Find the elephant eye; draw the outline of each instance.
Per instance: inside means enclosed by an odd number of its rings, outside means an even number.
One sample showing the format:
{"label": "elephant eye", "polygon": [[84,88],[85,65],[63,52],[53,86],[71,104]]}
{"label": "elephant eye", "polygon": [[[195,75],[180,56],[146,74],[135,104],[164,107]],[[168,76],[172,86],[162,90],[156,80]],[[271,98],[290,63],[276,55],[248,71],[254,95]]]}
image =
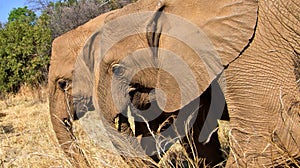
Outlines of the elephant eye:
{"label": "elephant eye", "polygon": [[69,86],[69,84],[68,80],[63,79],[59,79],[57,82],[59,89],[62,89],[60,90],[64,91],[68,90]]}
{"label": "elephant eye", "polygon": [[118,64],[114,64],[112,67],[112,72],[117,76],[123,76],[125,72],[125,67],[121,66],[123,65]]}

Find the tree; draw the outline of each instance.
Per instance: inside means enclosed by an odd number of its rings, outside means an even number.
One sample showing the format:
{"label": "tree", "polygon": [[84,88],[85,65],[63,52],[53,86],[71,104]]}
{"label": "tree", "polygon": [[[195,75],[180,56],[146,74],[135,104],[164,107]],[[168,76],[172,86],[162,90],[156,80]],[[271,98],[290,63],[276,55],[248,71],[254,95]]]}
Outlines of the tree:
{"label": "tree", "polygon": [[11,22],[17,20],[22,21],[20,22],[25,22],[34,24],[34,22],[36,19],[37,18],[35,13],[31,10],[30,11],[26,5],[25,7],[21,8],[15,8],[9,13],[8,22]]}
{"label": "tree", "polygon": [[53,39],[61,35],[66,32],[75,28],[85,23],[91,19],[96,17],[101,14],[109,11],[115,9],[120,8],[129,3],[130,3],[136,0],[62,0],[55,2],[47,0],[26,0],[35,9],[41,10],[45,13],[50,17],[50,21],[49,25],[51,30]]}
{"label": "tree", "polygon": [[[96,17],[102,13],[108,12],[113,9],[120,8],[129,3],[130,3],[136,0],[60,0],[55,2],[50,0],[26,0],[31,4],[35,4],[35,6],[30,9],[26,6],[22,8],[15,8],[10,12],[7,23],[3,24],[0,23],[0,97],[9,92],[17,92],[22,84],[27,84],[32,87],[43,84],[46,84],[47,80],[49,62],[51,53],[51,44],[53,39],[68,31],[73,29]],[[38,17],[32,9],[34,8],[42,14]]]}
{"label": "tree", "polygon": [[28,84],[31,86],[35,86],[46,80],[47,65],[49,64],[51,38],[51,34],[50,30],[47,26],[47,17],[43,16],[37,18],[35,13],[26,7],[14,9],[10,12],[8,21],[3,29],[0,30],[0,90],[2,94],[10,92],[17,92],[22,84]]}

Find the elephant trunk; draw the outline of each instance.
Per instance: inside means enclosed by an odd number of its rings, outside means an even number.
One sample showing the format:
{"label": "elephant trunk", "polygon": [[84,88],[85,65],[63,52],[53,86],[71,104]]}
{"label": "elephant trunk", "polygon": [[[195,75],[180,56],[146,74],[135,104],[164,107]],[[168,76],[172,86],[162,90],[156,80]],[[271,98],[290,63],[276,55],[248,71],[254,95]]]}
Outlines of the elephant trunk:
{"label": "elephant trunk", "polygon": [[74,112],[72,104],[72,97],[67,93],[59,89],[57,89],[50,84],[49,89],[50,87],[50,96],[49,101],[51,120],[53,128],[54,131],[58,140],[58,142],[63,150],[70,159],[71,163],[76,167],[85,167],[87,166],[87,162],[83,155],[81,151],[75,143],[75,136],[73,135],[72,128],[73,120],[74,116]]}

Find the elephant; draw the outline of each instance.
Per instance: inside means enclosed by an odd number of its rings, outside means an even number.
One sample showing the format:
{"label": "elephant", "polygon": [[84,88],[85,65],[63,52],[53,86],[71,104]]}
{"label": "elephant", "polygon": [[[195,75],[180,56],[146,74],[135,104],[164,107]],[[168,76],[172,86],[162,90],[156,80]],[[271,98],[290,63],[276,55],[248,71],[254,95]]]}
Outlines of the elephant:
{"label": "elephant", "polygon": [[[251,167],[295,165],[299,167],[300,147],[299,124],[300,96],[295,73],[295,63],[299,57],[299,2],[292,0],[280,0],[276,1],[266,0],[226,0],[222,1],[192,0],[157,0],[145,1],[141,0],[123,8],[106,18],[104,26],[93,34],[87,42],[79,56],[79,69],[85,68],[90,80],[77,80],[82,85],[93,85],[89,90],[93,96],[93,103],[95,108],[110,126],[116,125],[118,131],[136,135],[144,150],[155,159],[160,150],[152,151],[147,151],[155,141],[153,133],[160,134],[166,133],[170,130],[175,130],[173,126],[179,126],[188,125],[189,131],[183,131],[184,135],[195,133],[196,147],[188,147],[188,151],[195,151],[205,158],[211,166],[218,165],[221,160],[218,143],[213,133],[217,126],[216,121],[224,116],[223,112],[227,111],[230,122],[229,139],[231,149],[226,163],[226,167]],[[189,136],[181,136],[182,142],[188,142]],[[163,123],[172,116],[176,117],[167,124]],[[218,99],[212,101],[215,92]],[[217,115],[209,119],[211,112]],[[82,75],[79,70],[73,74]],[[203,130],[209,133],[201,136]],[[193,125],[187,124],[188,119]],[[159,131],[160,126],[166,127]],[[225,103],[221,101],[223,95]]]}
{"label": "elephant", "polygon": [[116,11],[112,11],[101,15],[93,19],[81,26],[75,29],[70,31],[55,39],[52,44],[52,52],[50,64],[48,81],[49,93],[49,103],[52,126],[57,137],[59,143],[66,154],[71,158],[72,164],[76,167],[86,167],[87,163],[80,150],[77,146],[75,141],[76,139],[72,131],[72,123],[80,117],[73,107],[74,102],[72,95],[72,74],[74,70],[73,68],[76,61],[77,56],[88,38],[95,31],[101,27],[104,23],[106,17]]}
{"label": "elephant", "polygon": [[[197,139],[204,124],[203,118],[206,118],[210,107],[209,103],[206,99],[210,98],[210,83],[216,84],[216,77],[210,78],[210,75],[218,73],[222,70],[223,66],[217,63],[209,70],[211,74],[205,74],[200,71],[205,65],[198,60],[193,50],[188,49],[185,44],[175,52],[184,51],[188,51],[192,58],[182,58],[192,64],[196,61],[192,70],[196,75],[197,80],[194,79],[194,84],[199,86],[199,90],[194,91],[189,89],[193,83],[189,81],[191,76],[186,76],[187,83],[181,89],[188,91],[181,105],[180,96],[180,92],[176,85],[176,81],[168,74],[155,69],[171,68],[169,63],[164,60],[157,60],[166,67],[144,70],[139,74],[139,69],[143,69],[149,67],[156,67],[152,54],[154,55],[155,51],[145,51],[145,57],[132,56],[127,57],[130,53],[147,46],[155,48],[159,42],[155,41],[158,35],[153,31],[140,33],[135,36],[128,36],[121,40],[124,32],[129,31],[141,31],[149,29],[158,29],[147,25],[155,25],[159,23],[149,23],[149,21],[157,22],[151,18],[159,17],[161,11],[159,9],[156,13],[146,14],[139,20],[135,19],[140,17],[132,16],[131,18],[123,20],[117,20],[115,24],[107,24],[100,31],[95,33],[86,44],[80,56],[85,65],[91,69],[89,71],[95,72],[95,87],[97,90],[95,93],[95,103],[103,114],[104,118],[113,125],[116,118],[118,118],[120,126],[118,126],[120,132],[128,132],[130,121],[123,118],[128,116],[128,112],[124,112],[129,108],[128,104],[132,103],[130,109],[143,110],[149,111],[147,106],[157,107],[152,111],[164,111],[155,119],[147,123],[142,121],[138,116],[134,116],[135,120],[140,119],[134,122],[135,128],[132,129],[135,135],[145,137],[153,132],[157,132],[160,125],[171,116],[176,114],[179,110],[188,111],[193,107],[199,114],[195,117],[198,124],[192,125],[195,139]],[[224,160],[216,134],[213,134],[210,142],[205,144],[195,142],[196,149],[203,149],[196,152],[200,157],[204,157],[209,165],[217,165]],[[241,27],[245,32],[240,37],[242,42],[227,45],[235,45],[236,48],[230,51],[232,55],[238,47],[241,52],[248,43],[253,34],[256,21],[256,9],[249,14],[244,15],[240,22],[248,23]],[[136,4],[130,5],[126,8],[107,20],[107,22],[118,15],[125,15],[121,12],[134,12],[142,10],[148,10],[143,7],[149,7],[151,11],[156,8],[156,2],[146,2],[140,1]],[[163,103],[157,95],[152,92],[157,85],[162,85],[157,87],[167,93],[167,101],[165,109],[159,107]],[[155,140],[146,140],[142,138],[141,142],[144,149],[154,146]],[[121,81],[113,77],[125,73],[124,68],[129,70],[128,74],[138,74],[135,76],[123,76]],[[171,50],[172,46],[167,46],[168,41],[175,43],[166,37],[161,36],[166,42],[166,49]],[[201,46],[201,50],[207,55],[214,54],[213,51],[207,51],[203,50],[205,46]],[[152,154],[153,150],[147,152],[154,159],[158,161],[157,156]],[[189,38],[194,35],[184,34],[180,38]],[[177,121],[176,125],[184,124],[182,123],[187,120],[181,120],[181,122]],[[188,138],[184,136],[182,141],[188,143]],[[147,34],[145,39],[140,39],[143,33]],[[221,103],[221,105],[213,104],[214,107],[225,105]],[[125,83],[129,81],[125,86],[121,86],[121,83]],[[168,9],[163,4],[161,9]],[[199,33],[201,39],[206,37]],[[173,60],[172,64],[176,63],[179,60]],[[118,53],[118,57],[114,55],[110,53]],[[158,98],[158,100],[150,100],[154,97]],[[196,151],[189,147],[188,151]],[[80,86],[86,86],[89,84],[80,84]],[[147,130],[149,123],[151,131]],[[119,48],[124,48],[124,56],[121,49]],[[184,23],[189,27],[191,23]],[[193,39],[189,43],[194,42],[198,42]],[[112,48],[105,53],[105,49]],[[227,33],[235,31],[230,29]],[[116,40],[114,38],[120,39],[120,43]],[[132,43],[132,41],[137,41],[140,43]],[[218,122],[216,117],[213,122]],[[246,4],[243,8],[249,8]],[[100,56],[100,63],[97,62],[99,58]],[[175,85],[174,89],[170,84]],[[120,120],[124,121],[120,125]],[[184,132],[183,136],[189,132]],[[82,81],[91,81],[89,80],[79,80]],[[121,87],[123,90],[116,89]],[[80,69],[78,73],[83,72]],[[130,19],[134,19],[133,23]],[[225,35],[221,33],[219,36]],[[211,59],[207,57],[203,59]],[[159,80],[156,76],[160,76]],[[171,80],[168,84],[167,80]],[[116,103],[116,107],[112,106]],[[179,12],[179,9],[174,10]],[[130,28],[125,25],[130,25]],[[239,52],[234,54],[239,55]],[[220,110],[222,114],[223,109]]]}

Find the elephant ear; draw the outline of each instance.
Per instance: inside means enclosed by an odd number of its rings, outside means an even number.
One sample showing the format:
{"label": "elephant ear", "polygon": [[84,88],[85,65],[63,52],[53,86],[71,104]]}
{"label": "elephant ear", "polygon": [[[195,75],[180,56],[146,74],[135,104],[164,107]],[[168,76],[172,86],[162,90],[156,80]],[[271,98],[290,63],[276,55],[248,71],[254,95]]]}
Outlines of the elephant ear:
{"label": "elephant ear", "polygon": [[99,54],[99,48],[98,50],[100,39],[99,33],[97,30],[87,41],[82,50],[79,54],[76,60],[74,67],[72,88],[72,93],[74,105],[77,117],[81,117],[88,111],[92,111],[94,110],[94,106],[92,102],[93,91],[94,85],[94,57]]}
{"label": "elephant ear", "polygon": [[[102,30],[100,59],[96,60],[96,66],[102,60],[108,60],[117,56],[121,60],[129,55],[134,55],[135,50],[147,50],[143,56],[152,55],[156,63],[155,68],[159,69],[157,83],[155,87],[156,97],[158,104],[163,111],[170,112],[180,109],[199,96],[205,91],[214,79],[232,62],[240,56],[245,49],[249,46],[254,35],[257,21],[258,4],[257,0],[180,0],[152,0],[150,1],[139,1],[120,10],[106,19],[106,23]],[[141,68],[151,67],[151,64]],[[150,55],[147,47],[152,51]]]}
{"label": "elephant ear", "polygon": [[194,0],[166,0],[155,14],[149,24],[147,37],[150,47],[158,47],[158,51],[153,54],[158,58],[159,66],[159,77],[157,85],[156,96],[160,108],[167,112],[171,112],[180,109],[199,96],[206,90],[214,79],[232,62],[239,57],[250,44],[254,37],[257,20],[258,5],[256,0]]}

